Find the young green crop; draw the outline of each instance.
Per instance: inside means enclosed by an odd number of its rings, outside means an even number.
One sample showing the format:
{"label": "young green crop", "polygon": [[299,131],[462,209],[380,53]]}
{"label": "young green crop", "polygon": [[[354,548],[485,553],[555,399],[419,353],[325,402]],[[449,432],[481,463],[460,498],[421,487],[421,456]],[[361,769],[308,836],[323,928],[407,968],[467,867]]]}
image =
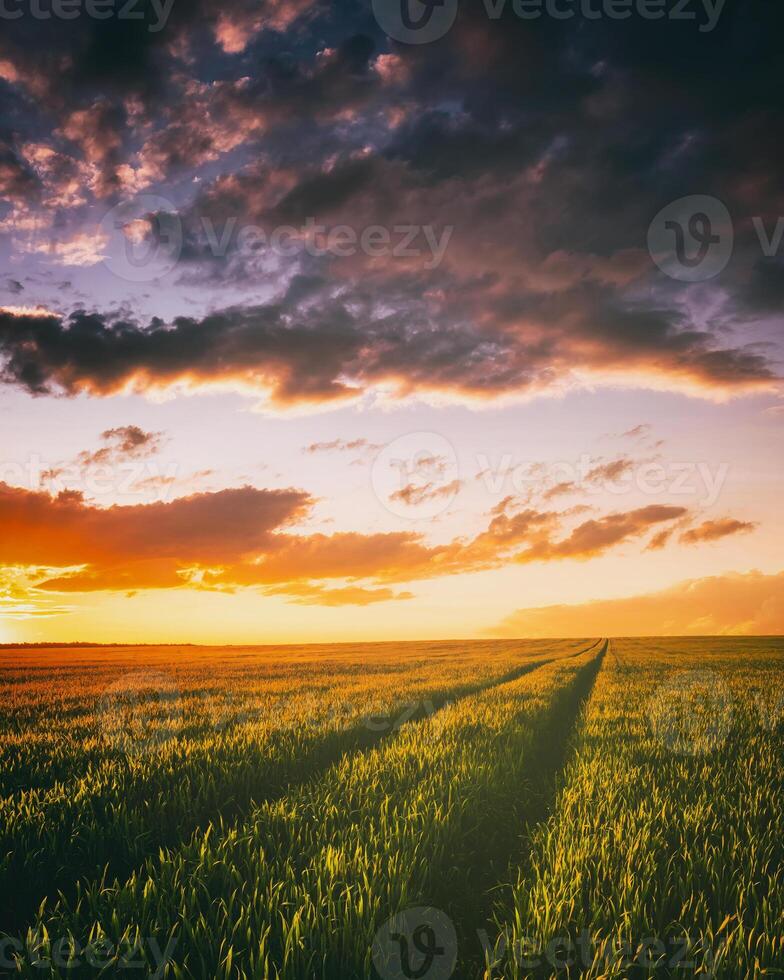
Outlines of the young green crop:
{"label": "young green crop", "polygon": [[7,695],[0,749],[15,762],[4,775],[8,786],[29,780],[0,799],[0,930],[22,931],[46,895],[54,897],[61,888],[71,895],[77,879],[99,880],[108,865],[108,876],[129,874],[146,855],[181,841],[200,825],[241,815],[253,802],[275,797],[335,761],[342,753],[371,745],[403,720],[427,713],[446,701],[493,682],[530,662],[578,649],[578,644],[539,643],[417,644],[377,648],[310,647],[279,650],[153,650],[72,651],[69,655],[34,652],[1,672]]}
{"label": "young green crop", "polygon": [[497,927],[501,934],[495,964],[488,963],[486,977],[508,980],[562,976],[587,978],[700,976],[733,979],[780,975],[784,966],[784,779],[782,772],[784,704],[782,640],[737,641],[738,640],[614,641],[591,697],[552,818],[535,831],[529,856],[509,902],[499,907]]}
{"label": "young green crop", "polygon": [[[33,926],[26,936],[2,939],[2,968],[16,950],[22,977],[144,976],[289,980],[391,980],[405,948],[411,977],[451,943],[427,928],[447,922],[456,962],[442,956],[438,980],[453,968],[454,980],[521,980],[713,976],[723,980],[780,975],[784,958],[783,844],[784,641],[724,639],[612,641],[582,717],[579,708],[591,690],[601,646],[586,643],[418,644],[373,648],[301,648],[295,651],[149,651],[145,670],[174,676],[175,710],[166,695],[131,713],[129,728],[111,725],[99,701],[115,675],[138,663],[138,651],[82,652],[73,659],[36,654],[21,664],[0,663],[0,686],[4,687],[0,757],[9,760],[0,814],[4,819],[5,895],[15,899],[29,880],[41,895],[57,880],[67,885],[64,900],[29,913]],[[400,923],[416,911],[419,933],[407,934]],[[120,877],[100,873],[108,852]],[[118,857],[130,851],[133,868],[126,877]]]}
{"label": "young green crop", "polygon": [[[546,739],[565,733],[603,649],[595,645],[578,657],[561,657],[516,679],[463,699],[423,720],[405,726],[373,750],[348,755],[317,779],[277,800],[261,804],[246,822],[231,828],[213,828],[147,864],[122,885],[89,887],[75,904],[62,903],[52,915],[43,915],[30,933],[21,972],[28,976],[60,976],[55,967],[46,968],[55,937],[72,936],[122,950],[138,942],[152,971],[149,940],[153,936],[158,948],[175,947],[168,974],[175,977],[360,978],[370,977],[374,933],[389,916],[409,906],[437,900],[459,924],[472,906],[471,884],[491,884],[504,869],[526,806],[526,782],[534,774]],[[486,858],[491,865],[466,882],[466,869]],[[501,864],[491,867],[500,845]]]}

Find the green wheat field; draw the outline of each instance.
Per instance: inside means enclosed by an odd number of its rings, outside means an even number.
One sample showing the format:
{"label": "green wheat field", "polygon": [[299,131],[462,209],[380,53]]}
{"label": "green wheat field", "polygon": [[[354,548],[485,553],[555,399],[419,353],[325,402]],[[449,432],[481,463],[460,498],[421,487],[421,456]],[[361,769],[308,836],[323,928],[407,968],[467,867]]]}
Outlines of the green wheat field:
{"label": "green wheat field", "polygon": [[672,639],[456,642],[284,647],[127,647],[0,650],[0,905],[0,974],[27,977],[279,978],[283,980],[449,979],[784,976],[784,684],[784,639]]}

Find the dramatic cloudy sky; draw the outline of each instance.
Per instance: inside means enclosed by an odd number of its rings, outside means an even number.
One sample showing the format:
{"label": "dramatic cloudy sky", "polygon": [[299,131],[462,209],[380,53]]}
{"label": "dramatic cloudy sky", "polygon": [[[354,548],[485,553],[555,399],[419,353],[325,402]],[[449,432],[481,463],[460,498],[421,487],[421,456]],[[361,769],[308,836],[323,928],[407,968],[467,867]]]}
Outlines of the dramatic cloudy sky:
{"label": "dramatic cloudy sky", "polygon": [[412,44],[405,40],[399,0],[175,0],[100,7],[42,19],[25,0],[5,5],[0,41],[0,639],[252,641],[624,632],[784,631],[782,588],[782,311],[784,292],[781,46],[784,10],[771,0],[553,3],[533,5],[447,0]]}

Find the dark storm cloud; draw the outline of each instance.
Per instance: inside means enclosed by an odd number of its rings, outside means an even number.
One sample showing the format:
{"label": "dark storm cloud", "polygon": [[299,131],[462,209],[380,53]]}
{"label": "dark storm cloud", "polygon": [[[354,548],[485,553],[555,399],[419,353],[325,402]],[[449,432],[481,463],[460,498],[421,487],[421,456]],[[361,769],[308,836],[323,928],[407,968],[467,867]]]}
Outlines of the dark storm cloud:
{"label": "dark storm cloud", "polygon": [[[570,372],[570,360],[596,371],[649,371],[726,392],[768,384],[775,374],[761,355],[742,349],[713,347],[710,333],[679,329],[667,316],[598,306],[591,310],[583,296],[584,320],[543,310],[541,324],[529,333],[493,322],[480,331],[468,321],[457,324],[449,311],[445,320],[433,319],[424,307],[408,303],[404,315],[380,311],[368,296],[360,309],[356,293],[349,305],[323,291],[318,303],[269,305],[225,310],[200,319],[180,317],[168,325],[157,319],[144,326],[129,320],[117,321],[79,311],[67,319],[14,311],[0,312],[0,353],[3,381],[36,394],[109,394],[128,389],[143,391],[179,384],[206,386],[218,383],[267,396],[276,404],[327,403],[384,387],[402,397],[419,391],[485,398],[539,391]],[[614,316],[627,327],[616,333],[608,325]]]}
{"label": "dark storm cloud", "polygon": [[[755,345],[756,336],[726,333],[728,323],[742,329],[755,315],[781,313],[780,261],[763,258],[752,220],[760,214],[770,229],[784,209],[780,137],[784,116],[778,50],[784,19],[781,5],[728,0],[714,31],[704,33],[692,22],[541,17],[536,22],[516,17],[510,2],[494,20],[481,0],[461,1],[455,27],[437,43],[416,48],[385,39],[367,4],[196,0],[175,5],[161,30],[150,30],[155,9],[147,4],[143,21],[10,22],[0,39],[1,111],[11,97],[29,110],[31,132],[17,133],[18,112],[0,148],[0,190],[14,206],[60,211],[146,188],[184,202],[180,209],[186,237],[181,271],[193,285],[254,287],[260,265],[233,245],[217,258],[207,247],[202,220],[252,222],[265,230],[314,219],[359,230],[372,224],[452,227],[453,233],[441,265],[329,255],[312,262],[297,254],[274,268],[281,302],[144,326],[83,312],[66,322],[53,318],[0,324],[5,379],[35,392],[111,391],[186,382],[234,382],[271,393],[277,402],[328,401],[389,383],[402,394],[423,390],[489,397],[543,390],[579,372],[731,392],[760,386],[777,378],[776,351]],[[736,254],[712,284],[724,305],[708,324],[695,313],[689,286],[664,279],[646,251],[650,219],[670,200],[694,193],[715,195],[725,202],[736,223]],[[38,29],[39,52],[28,46]]]}
{"label": "dark storm cloud", "polygon": [[17,149],[7,142],[0,139],[0,198],[9,202],[18,203],[36,198],[40,188],[40,183],[34,173],[20,156]]}
{"label": "dark storm cloud", "polygon": [[763,314],[780,312],[784,307],[784,262],[772,259],[761,259],[753,267],[749,279],[741,288],[738,295],[741,303],[747,310]]}

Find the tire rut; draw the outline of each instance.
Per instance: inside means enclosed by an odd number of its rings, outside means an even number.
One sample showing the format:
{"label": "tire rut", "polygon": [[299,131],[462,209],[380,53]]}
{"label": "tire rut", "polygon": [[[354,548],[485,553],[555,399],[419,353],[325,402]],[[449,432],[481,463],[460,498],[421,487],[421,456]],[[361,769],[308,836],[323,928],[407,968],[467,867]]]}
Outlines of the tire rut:
{"label": "tire rut", "polygon": [[[49,905],[62,894],[69,901],[75,898],[78,885],[127,878],[142,866],[147,858],[161,848],[173,849],[205,831],[210,824],[218,824],[227,830],[246,819],[255,804],[284,798],[291,790],[320,778],[324,772],[347,756],[354,757],[372,750],[388,738],[393,737],[404,728],[435,715],[446,707],[516,680],[560,658],[549,657],[524,663],[500,676],[420,700],[413,706],[409,703],[399,704],[387,718],[394,719],[387,724],[369,725],[366,720],[346,730],[332,732],[315,745],[297,778],[286,778],[282,773],[280,781],[258,791],[232,795],[231,787],[226,787],[227,801],[219,808],[192,814],[174,832],[148,839],[130,855],[114,855],[97,866],[85,867],[78,852],[60,857],[60,863],[43,889],[39,887],[40,879],[35,876],[18,875],[13,897],[7,905],[0,899],[0,935],[19,935],[31,924],[43,900]],[[562,659],[581,655],[593,647],[582,648]]]}
{"label": "tire rut", "polygon": [[461,900],[459,908],[448,896],[434,896],[434,904],[441,903],[454,922],[458,938],[458,949],[463,951],[453,975],[454,980],[475,980],[483,976],[485,943],[493,945],[495,938],[492,922],[493,914],[498,908],[500,895],[511,887],[511,879],[526,862],[526,842],[537,825],[548,818],[555,800],[559,780],[572,750],[573,740],[583,707],[590,696],[597,675],[609,647],[609,640],[600,639],[581,654],[599,646],[599,652],[585,667],[549,715],[546,723],[536,734],[534,745],[534,763],[528,771],[524,800],[510,798],[509,805],[516,812],[511,833],[501,837],[493,831],[497,822],[491,812],[484,824],[476,829],[470,870],[463,884],[462,894],[473,898]]}

